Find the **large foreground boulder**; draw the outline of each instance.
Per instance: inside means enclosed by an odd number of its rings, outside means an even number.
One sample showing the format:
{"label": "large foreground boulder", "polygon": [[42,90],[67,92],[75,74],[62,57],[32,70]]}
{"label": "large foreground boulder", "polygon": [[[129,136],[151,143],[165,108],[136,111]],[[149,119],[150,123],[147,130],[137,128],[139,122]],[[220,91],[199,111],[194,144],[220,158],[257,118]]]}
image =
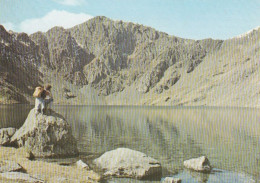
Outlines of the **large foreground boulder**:
{"label": "large foreground boulder", "polygon": [[200,172],[206,172],[204,173],[210,172],[212,168],[208,159],[206,156],[202,156],[198,158],[194,158],[189,160],[184,161],[184,166],[189,169]]}
{"label": "large foreground boulder", "polygon": [[13,135],[11,139],[11,143],[19,147],[25,147],[29,152],[30,150],[35,157],[51,157],[74,156],[78,154],[78,151],[75,138],[72,135],[71,127],[62,116],[52,111],[51,115],[44,115],[38,112],[34,109],[32,109],[29,114],[23,126]]}
{"label": "large foreground boulder", "polygon": [[141,152],[125,148],[118,148],[118,149],[110,151],[105,153],[100,157],[94,160],[94,164],[98,167],[104,171],[104,175],[106,176],[127,177],[139,179],[149,179],[153,177],[160,177],[162,173],[162,168],[160,162],[152,158]]}

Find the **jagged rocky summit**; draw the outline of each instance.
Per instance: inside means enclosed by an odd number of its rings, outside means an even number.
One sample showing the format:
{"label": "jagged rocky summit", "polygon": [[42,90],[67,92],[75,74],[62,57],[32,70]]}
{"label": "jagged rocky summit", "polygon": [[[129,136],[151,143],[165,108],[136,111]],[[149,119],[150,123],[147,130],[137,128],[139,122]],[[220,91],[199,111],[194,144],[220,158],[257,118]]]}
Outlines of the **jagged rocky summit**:
{"label": "jagged rocky summit", "polygon": [[44,82],[50,82],[53,86],[53,93],[56,103],[66,104],[111,105],[149,105],[224,106],[259,107],[258,99],[260,95],[259,76],[260,65],[259,58],[260,49],[259,42],[260,27],[242,36],[224,40],[215,40],[211,39],[197,40],[186,39],[166,34],[149,27],[129,22],[115,21],[105,17],[96,17],[69,29],[55,27],[45,32],[37,32],[30,35],[8,31],[0,24],[0,103],[21,103],[32,102],[33,89]]}
{"label": "jagged rocky summit", "polygon": [[72,134],[71,128],[68,122],[59,114],[53,111],[52,110],[51,114],[45,115],[39,113],[34,109],[32,109],[29,114],[25,122],[21,128],[17,130],[15,134],[12,136],[11,141],[12,144],[19,147],[25,147],[29,151],[36,157],[44,157],[42,158],[51,157],[65,157],[78,155],[77,143],[75,139]]}

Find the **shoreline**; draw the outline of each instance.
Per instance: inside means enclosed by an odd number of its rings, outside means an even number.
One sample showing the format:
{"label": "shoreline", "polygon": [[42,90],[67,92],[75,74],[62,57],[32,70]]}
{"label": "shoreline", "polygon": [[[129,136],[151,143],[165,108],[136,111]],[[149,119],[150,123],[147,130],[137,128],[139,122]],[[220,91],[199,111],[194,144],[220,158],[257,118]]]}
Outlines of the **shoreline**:
{"label": "shoreline", "polygon": [[[135,179],[130,178],[110,177],[102,177],[102,173],[95,170],[86,170],[76,166],[75,162],[70,164],[59,164],[56,162],[49,162],[44,159],[38,159],[28,160],[29,155],[25,148],[19,148],[0,146],[0,162],[6,161],[13,161],[17,163],[22,166],[23,170],[24,171],[16,173],[23,173],[27,174],[32,178],[39,180],[39,182],[55,182],[59,181],[70,182],[93,183],[108,180],[123,180],[126,182],[130,180],[135,181],[142,181]],[[214,167],[211,174],[206,174],[188,170],[184,168],[174,173],[169,177],[177,178],[181,177],[182,180],[185,176],[188,180],[188,176],[192,175],[198,178],[207,177],[210,179],[209,176],[213,176],[218,179],[223,173],[227,175],[231,174],[244,177],[247,180],[253,183],[255,183],[259,180],[254,180],[254,175],[251,175],[244,172],[234,172],[231,170],[222,170]],[[0,180],[6,182],[12,181],[21,182],[28,182],[25,180],[18,180],[8,179],[0,175]],[[68,158],[54,158],[57,159],[64,160]],[[162,179],[166,178],[162,175]],[[76,161],[77,157],[74,157]]]}
{"label": "shoreline", "polygon": [[[226,109],[260,109],[260,106],[253,107],[239,106],[216,106],[198,105],[191,106],[181,105],[144,105],[109,105],[111,104],[103,105],[90,105],[80,104],[76,105],[72,104],[55,104],[54,102],[53,106],[72,106],[87,107],[91,107],[95,106],[100,107],[136,107],[141,108],[145,107],[156,108],[176,108],[174,109],[180,108],[184,108],[188,109],[190,108],[194,109],[199,108],[208,108],[217,109],[217,108],[221,109],[225,108]],[[21,105],[34,106],[34,104],[22,103],[14,103],[6,104],[0,103],[0,107],[3,106]]]}

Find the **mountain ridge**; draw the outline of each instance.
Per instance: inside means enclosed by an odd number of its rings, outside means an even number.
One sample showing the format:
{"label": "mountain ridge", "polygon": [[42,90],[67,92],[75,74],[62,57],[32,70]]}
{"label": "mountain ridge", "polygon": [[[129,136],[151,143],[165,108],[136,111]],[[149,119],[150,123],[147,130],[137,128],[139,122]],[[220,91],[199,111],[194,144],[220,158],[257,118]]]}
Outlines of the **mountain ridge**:
{"label": "mountain ridge", "polygon": [[[17,34],[22,38],[17,39],[19,43],[32,41],[27,47],[33,50],[23,56],[35,56],[35,72],[41,77],[35,77],[39,84],[49,82],[55,86],[54,94],[59,104],[95,104],[118,105],[175,105],[248,106],[259,107],[257,78],[259,78],[259,61],[259,44],[258,29],[243,37],[224,40],[205,39],[201,40],[184,39],[161,32],[149,27],[129,22],[115,21],[105,17],[95,17],[83,23],[68,29],[57,27],[52,28],[46,32],[37,32],[28,36],[13,33],[7,32],[11,35]],[[254,101],[244,92],[240,92],[237,97],[232,95],[236,87],[240,87],[245,82],[253,83],[248,90]],[[31,89],[25,92],[21,89],[22,94],[28,102],[33,102],[30,98]],[[226,104],[226,97],[223,93],[218,99],[217,95],[222,91],[230,94],[230,103]],[[242,82],[232,83],[229,78],[240,78]],[[10,83],[2,76],[5,86]],[[1,53],[1,60],[6,60],[6,56]],[[37,83],[33,83],[29,88],[35,87]],[[219,77],[224,77],[222,85]],[[2,49],[8,47],[2,43]],[[11,101],[5,97],[2,101]],[[24,102],[18,98],[16,102]],[[12,50],[19,49],[19,45]],[[13,55],[18,54],[12,51]],[[244,98],[249,100],[247,103]],[[11,90],[15,93],[15,89]]]}

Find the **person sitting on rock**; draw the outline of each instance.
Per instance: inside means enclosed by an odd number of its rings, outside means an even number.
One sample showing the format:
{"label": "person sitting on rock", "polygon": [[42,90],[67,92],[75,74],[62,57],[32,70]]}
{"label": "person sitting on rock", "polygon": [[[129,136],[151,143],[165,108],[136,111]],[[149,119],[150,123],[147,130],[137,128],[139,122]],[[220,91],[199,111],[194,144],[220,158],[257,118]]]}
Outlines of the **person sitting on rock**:
{"label": "person sitting on rock", "polygon": [[45,104],[44,97],[45,99],[45,93],[44,88],[40,86],[41,87],[36,87],[34,93],[33,92],[33,97],[35,97],[35,108],[38,113],[42,113],[44,112]]}
{"label": "person sitting on rock", "polygon": [[45,107],[44,113],[48,111],[49,112],[51,112],[51,106],[53,102],[53,98],[50,89],[51,91],[52,86],[49,84],[47,84],[44,89],[45,93],[46,97],[45,95],[44,101]]}

